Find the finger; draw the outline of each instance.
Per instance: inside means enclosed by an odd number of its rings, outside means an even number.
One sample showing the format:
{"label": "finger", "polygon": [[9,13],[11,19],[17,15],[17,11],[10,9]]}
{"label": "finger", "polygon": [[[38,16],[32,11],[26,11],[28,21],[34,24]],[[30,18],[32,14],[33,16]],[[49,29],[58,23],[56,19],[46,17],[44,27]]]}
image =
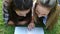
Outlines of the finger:
{"label": "finger", "polygon": [[31,28],[32,27],[28,26],[28,30],[31,30]]}
{"label": "finger", "polygon": [[28,30],[32,30],[35,26],[36,25],[30,24],[28,26]]}

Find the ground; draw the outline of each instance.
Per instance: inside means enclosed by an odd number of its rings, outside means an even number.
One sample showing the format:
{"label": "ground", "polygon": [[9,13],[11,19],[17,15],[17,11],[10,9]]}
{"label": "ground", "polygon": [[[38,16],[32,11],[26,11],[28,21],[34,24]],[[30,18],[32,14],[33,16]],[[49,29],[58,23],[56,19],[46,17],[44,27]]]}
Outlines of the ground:
{"label": "ground", "polygon": [[[0,0],[0,34],[13,34],[14,32],[14,26],[6,26],[6,28],[4,24],[3,17],[2,6],[2,0]],[[49,30],[45,30],[45,34],[60,34],[60,17],[59,15],[58,23],[56,23],[56,24],[52,30],[50,32]]]}

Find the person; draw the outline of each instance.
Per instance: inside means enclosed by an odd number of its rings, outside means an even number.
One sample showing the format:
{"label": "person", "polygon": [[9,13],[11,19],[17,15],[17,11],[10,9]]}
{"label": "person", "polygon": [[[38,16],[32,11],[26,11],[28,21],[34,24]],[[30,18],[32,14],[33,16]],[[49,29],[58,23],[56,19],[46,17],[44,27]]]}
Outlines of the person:
{"label": "person", "polygon": [[58,17],[58,11],[56,11],[57,1],[58,0],[37,0],[37,1],[34,8],[34,20],[37,25],[42,27],[46,27],[46,29],[52,29],[54,24],[57,23]]}
{"label": "person", "polygon": [[23,25],[21,26],[26,25],[27,25],[29,29],[31,27],[29,26],[33,23],[31,23],[32,15],[31,17],[32,10],[33,0],[3,0],[3,15],[5,23],[5,24],[12,25],[17,25],[15,26],[21,25],[19,26]]}

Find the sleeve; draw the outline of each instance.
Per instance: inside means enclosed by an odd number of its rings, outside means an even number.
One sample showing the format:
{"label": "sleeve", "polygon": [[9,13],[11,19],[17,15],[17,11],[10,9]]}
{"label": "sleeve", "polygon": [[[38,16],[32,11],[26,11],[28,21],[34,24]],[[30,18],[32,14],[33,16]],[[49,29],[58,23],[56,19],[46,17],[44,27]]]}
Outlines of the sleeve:
{"label": "sleeve", "polygon": [[9,18],[8,8],[10,3],[10,0],[3,0],[3,9],[2,7],[3,11],[3,17],[4,23],[7,23]]}
{"label": "sleeve", "polygon": [[46,26],[47,16],[44,16],[43,21],[43,22]]}

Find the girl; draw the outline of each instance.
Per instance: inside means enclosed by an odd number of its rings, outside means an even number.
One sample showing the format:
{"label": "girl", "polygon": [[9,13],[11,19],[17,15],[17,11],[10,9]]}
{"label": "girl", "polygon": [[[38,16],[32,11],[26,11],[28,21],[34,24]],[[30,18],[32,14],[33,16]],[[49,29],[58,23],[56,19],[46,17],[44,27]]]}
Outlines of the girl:
{"label": "girl", "polygon": [[28,25],[29,28],[30,25],[28,24],[32,24],[31,23],[32,16],[31,18],[32,10],[31,9],[33,4],[33,0],[3,0],[3,14],[5,22],[6,23],[12,25]]}
{"label": "girl", "polygon": [[34,10],[34,17],[35,23],[40,25],[41,26],[46,26],[46,29],[51,29],[56,22],[57,22],[58,16],[58,11],[56,11],[57,1],[58,0],[37,0]]}

